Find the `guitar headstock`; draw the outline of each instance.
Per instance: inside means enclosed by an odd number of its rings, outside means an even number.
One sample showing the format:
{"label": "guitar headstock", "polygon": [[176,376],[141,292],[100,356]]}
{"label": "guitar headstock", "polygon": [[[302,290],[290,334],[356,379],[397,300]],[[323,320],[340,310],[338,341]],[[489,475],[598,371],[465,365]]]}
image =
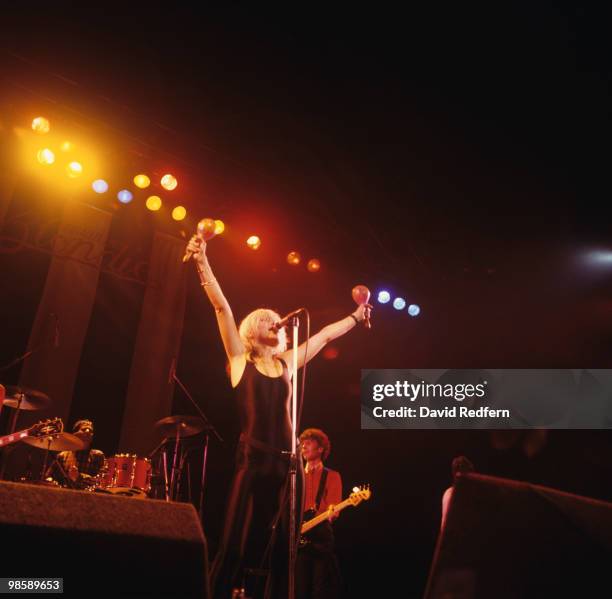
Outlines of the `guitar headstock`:
{"label": "guitar headstock", "polygon": [[370,488],[368,483],[368,485],[362,485],[359,487],[354,487],[349,499],[352,505],[354,506],[358,505],[361,501],[365,500],[369,500],[371,496],[371,492]]}
{"label": "guitar headstock", "polygon": [[64,426],[62,419],[58,417],[55,418],[43,420],[37,423],[28,429],[28,435],[35,437],[44,436],[63,432]]}

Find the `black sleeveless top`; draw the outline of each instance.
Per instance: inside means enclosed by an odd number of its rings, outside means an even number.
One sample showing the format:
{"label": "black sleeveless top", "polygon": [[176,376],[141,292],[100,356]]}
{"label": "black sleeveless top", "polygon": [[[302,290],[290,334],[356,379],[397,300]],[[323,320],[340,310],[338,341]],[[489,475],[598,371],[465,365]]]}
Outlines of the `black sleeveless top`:
{"label": "black sleeveless top", "polygon": [[273,448],[277,450],[291,450],[291,433],[290,406],[292,390],[287,367],[283,360],[279,360],[283,366],[282,376],[276,377],[270,377],[260,373],[252,362],[247,361],[242,377],[236,389],[241,430],[242,435]]}

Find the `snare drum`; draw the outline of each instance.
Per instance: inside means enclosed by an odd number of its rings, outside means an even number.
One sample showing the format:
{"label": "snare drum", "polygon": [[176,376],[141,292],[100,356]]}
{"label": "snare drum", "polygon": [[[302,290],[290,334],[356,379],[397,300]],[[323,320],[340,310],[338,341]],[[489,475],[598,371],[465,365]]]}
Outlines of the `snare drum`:
{"label": "snare drum", "polygon": [[99,489],[108,492],[118,494],[146,496],[151,488],[151,476],[152,470],[150,461],[146,458],[140,458],[133,454],[117,454],[113,457],[109,458],[105,461],[105,467],[100,480]]}

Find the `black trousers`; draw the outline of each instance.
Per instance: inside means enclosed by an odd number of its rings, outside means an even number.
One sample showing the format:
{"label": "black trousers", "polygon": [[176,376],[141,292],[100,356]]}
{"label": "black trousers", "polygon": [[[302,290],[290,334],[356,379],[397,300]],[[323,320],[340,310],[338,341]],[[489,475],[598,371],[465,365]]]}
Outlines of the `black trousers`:
{"label": "black trousers", "polygon": [[[269,569],[264,597],[268,599],[286,599],[288,592],[288,542],[289,520],[289,464],[287,458],[256,450],[239,444],[237,462],[227,505],[224,530],[216,557],[212,565],[211,582],[214,599],[229,599],[233,588],[242,587],[245,583],[244,567]],[[298,458],[297,483],[297,504],[296,525],[298,531],[301,524],[303,477],[303,469]],[[245,556],[251,559],[250,563],[245,563]]]}
{"label": "black trousers", "polygon": [[306,543],[299,548],[296,566],[296,599],[339,599],[342,593],[342,582],[338,562],[334,550],[334,542],[333,531],[330,523],[326,521],[311,530],[306,537]]}

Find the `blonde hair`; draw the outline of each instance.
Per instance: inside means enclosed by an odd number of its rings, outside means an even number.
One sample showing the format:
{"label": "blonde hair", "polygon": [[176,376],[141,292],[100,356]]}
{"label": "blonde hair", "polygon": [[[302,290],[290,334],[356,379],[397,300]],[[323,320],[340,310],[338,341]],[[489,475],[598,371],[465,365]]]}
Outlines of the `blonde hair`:
{"label": "blonde hair", "polygon": [[[261,308],[253,311],[246,316],[240,323],[238,332],[245,347],[247,360],[252,361],[257,354],[258,344],[256,340],[258,332],[258,325],[262,320],[269,321],[271,325],[281,319],[278,313],[270,309]],[[278,337],[279,343],[274,353],[279,353],[284,352],[287,348],[287,339],[285,329],[283,328],[278,331]]]}

